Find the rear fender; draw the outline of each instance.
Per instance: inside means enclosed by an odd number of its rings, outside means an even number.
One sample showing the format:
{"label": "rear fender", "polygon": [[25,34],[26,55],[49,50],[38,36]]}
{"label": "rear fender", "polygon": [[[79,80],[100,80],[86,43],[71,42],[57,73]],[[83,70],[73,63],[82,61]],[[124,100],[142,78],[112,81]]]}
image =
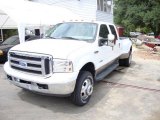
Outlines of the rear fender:
{"label": "rear fender", "polygon": [[122,41],[122,53],[120,57],[120,59],[124,59],[129,57],[130,51],[131,50],[132,52],[132,43],[130,39],[126,39]]}

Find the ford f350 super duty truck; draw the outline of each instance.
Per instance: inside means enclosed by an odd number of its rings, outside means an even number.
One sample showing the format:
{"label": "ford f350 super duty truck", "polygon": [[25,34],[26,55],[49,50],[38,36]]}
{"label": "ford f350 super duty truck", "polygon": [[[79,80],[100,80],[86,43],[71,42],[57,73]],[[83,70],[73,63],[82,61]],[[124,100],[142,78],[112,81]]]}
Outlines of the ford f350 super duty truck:
{"label": "ford f350 super duty truck", "polygon": [[106,75],[107,75],[117,68],[119,65],[130,66],[131,62],[132,54],[132,42],[128,39],[124,40],[120,40],[116,29],[115,25],[109,23],[101,22],[88,22],[80,21],[82,22],[75,21],[77,22],[67,22],[59,23],[49,30],[47,32],[44,38],[39,40],[31,41],[17,45],[11,49],[8,54],[8,62],[5,63],[4,68],[7,75],[8,80],[13,84],[24,89],[39,93],[46,94],[50,94],[60,96],[70,96],[74,104],[81,106],[86,104],[89,100],[92,94],[95,82],[98,81],[103,80]]}

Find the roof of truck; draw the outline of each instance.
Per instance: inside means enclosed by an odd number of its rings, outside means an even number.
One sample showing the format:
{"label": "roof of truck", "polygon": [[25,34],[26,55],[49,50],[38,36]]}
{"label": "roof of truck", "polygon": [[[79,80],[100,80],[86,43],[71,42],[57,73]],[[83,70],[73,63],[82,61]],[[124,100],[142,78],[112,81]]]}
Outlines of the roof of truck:
{"label": "roof of truck", "polygon": [[106,24],[115,25],[112,23],[106,22],[93,20],[71,20],[69,21],[62,21],[65,22],[82,22],[86,23],[84,22],[93,23],[102,24]]}

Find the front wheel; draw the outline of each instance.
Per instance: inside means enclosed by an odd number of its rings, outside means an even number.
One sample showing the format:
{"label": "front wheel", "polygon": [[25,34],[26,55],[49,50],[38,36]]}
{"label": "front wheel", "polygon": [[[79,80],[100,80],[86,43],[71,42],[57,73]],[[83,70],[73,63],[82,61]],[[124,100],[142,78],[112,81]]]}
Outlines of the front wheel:
{"label": "front wheel", "polygon": [[87,104],[90,99],[91,95],[93,91],[93,87],[94,83],[93,81],[93,77],[91,73],[87,71],[81,71],[78,77],[74,92],[73,92],[71,96],[73,103],[79,106],[83,106],[83,105]]}

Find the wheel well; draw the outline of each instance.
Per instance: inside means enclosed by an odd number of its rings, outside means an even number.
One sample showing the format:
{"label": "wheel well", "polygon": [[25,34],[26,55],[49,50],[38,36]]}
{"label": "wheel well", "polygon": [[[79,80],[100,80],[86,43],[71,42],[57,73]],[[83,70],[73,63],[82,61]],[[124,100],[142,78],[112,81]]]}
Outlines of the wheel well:
{"label": "wheel well", "polygon": [[87,71],[91,72],[91,73],[93,76],[94,78],[95,74],[95,67],[93,63],[90,62],[86,64],[81,68],[80,72],[81,71]]}
{"label": "wheel well", "polygon": [[132,51],[132,47],[131,45],[130,51]]}

